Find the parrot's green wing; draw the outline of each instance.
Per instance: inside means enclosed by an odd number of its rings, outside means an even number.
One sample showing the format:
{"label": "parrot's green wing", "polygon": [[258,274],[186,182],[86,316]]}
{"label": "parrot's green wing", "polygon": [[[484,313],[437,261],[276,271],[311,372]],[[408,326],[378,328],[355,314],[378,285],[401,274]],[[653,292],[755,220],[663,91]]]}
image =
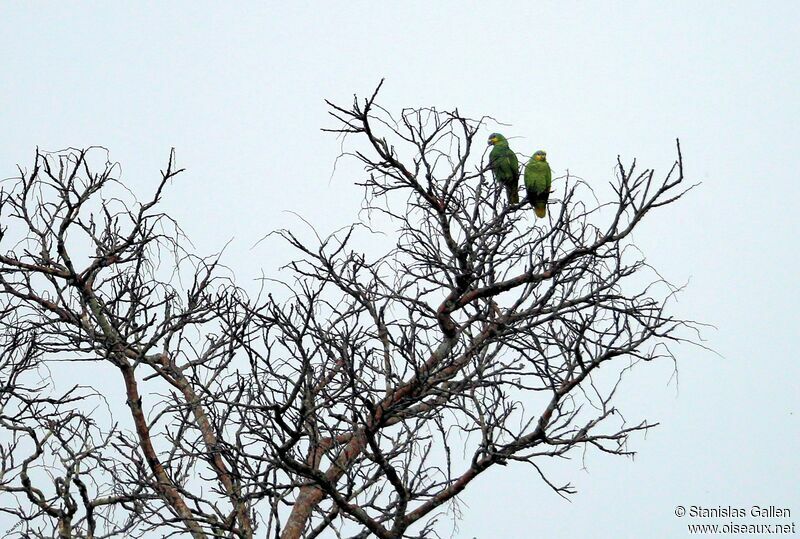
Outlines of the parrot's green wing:
{"label": "parrot's green wing", "polygon": [[537,216],[541,218],[546,216],[547,201],[549,197],[552,181],[552,176],[549,164],[545,161],[537,161],[532,157],[525,167],[524,180],[528,198],[532,205]]}
{"label": "parrot's green wing", "polygon": [[491,169],[495,179],[505,187],[511,203],[518,203],[518,199],[519,167],[519,162],[515,153],[509,148],[507,144],[499,144],[494,146],[489,156]]}

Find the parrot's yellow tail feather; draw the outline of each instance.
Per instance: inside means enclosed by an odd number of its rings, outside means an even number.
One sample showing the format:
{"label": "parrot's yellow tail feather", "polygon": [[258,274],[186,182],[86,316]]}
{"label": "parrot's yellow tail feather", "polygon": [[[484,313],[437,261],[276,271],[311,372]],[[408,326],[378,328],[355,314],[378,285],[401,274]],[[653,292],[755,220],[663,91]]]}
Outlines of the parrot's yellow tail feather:
{"label": "parrot's yellow tail feather", "polygon": [[539,218],[544,218],[546,215],[547,211],[546,204],[542,203],[541,203],[534,205],[534,209],[535,215]]}

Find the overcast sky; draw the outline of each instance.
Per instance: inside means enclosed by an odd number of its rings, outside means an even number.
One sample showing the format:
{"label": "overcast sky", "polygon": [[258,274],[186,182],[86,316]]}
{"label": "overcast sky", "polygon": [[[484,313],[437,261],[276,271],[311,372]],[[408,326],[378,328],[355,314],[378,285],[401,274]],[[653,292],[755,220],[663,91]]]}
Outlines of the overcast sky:
{"label": "overcast sky", "polygon": [[0,178],[14,175],[16,164],[30,163],[35,150],[104,145],[123,166],[123,179],[143,196],[153,188],[172,146],[186,171],[168,191],[164,203],[202,253],[214,253],[234,238],[225,259],[243,282],[276,269],[289,255],[278,250],[249,250],[265,232],[297,222],[287,210],[298,212],[324,232],[353,221],[361,195],[346,167],[331,176],[340,142],[318,130],[329,125],[323,98],[348,104],[353,93],[366,94],[385,76],[382,104],[393,111],[405,106],[457,107],[468,116],[490,115],[511,125],[503,130],[522,154],[544,147],[555,172],[569,171],[597,184],[610,180],[617,154],[663,171],[675,157],[675,139],[680,137],[689,180],[704,182],[683,201],[651,219],[635,236],[648,259],[668,280],[689,285],[674,308],[678,314],[717,326],[704,334],[721,357],[691,347],[679,350],[679,387],[670,382],[672,363],[652,364],[630,377],[620,402],[631,419],[645,418],[662,424],[632,447],[639,452],[635,460],[589,453],[585,462],[574,461],[568,478],[580,491],[569,503],[551,493],[530,468],[510,466],[489,472],[468,490],[456,538],[686,537],[685,521],[674,516],[675,505],[788,507],[800,524],[800,370],[796,342],[798,331],[798,196],[800,11],[795,2],[416,2],[198,3],[60,3],[5,2],[0,5]]}

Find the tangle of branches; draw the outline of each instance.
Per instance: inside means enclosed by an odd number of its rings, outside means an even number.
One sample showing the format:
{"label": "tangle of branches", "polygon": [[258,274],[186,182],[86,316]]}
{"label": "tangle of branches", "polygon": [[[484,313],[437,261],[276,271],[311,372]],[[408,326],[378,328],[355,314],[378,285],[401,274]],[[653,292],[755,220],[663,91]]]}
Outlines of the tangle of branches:
{"label": "tangle of branches", "polygon": [[[668,313],[668,300],[677,291],[647,266],[631,240],[632,230],[686,193],[679,146],[675,165],[664,175],[618,160],[611,199],[597,202],[588,184],[570,176],[557,178],[547,220],[536,220],[526,204],[509,204],[489,176],[483,154],[487,120],[427,108],[403,110],[395,117],[376,103],[377,92],[346,107],[330,103],[333,132],[342,136],[347,156],[363,163],[364,211],[358,224],[310,242],[291,229],[274,233],[297,254],[285,267],[283,281],[265,281],[264,292],[253,299],[237,285],[216,258],[203,258],[190,251],[177,223],[159,209],[162,192],[179,172],[171,155],[151,197],[140,202],[126,189],[102,148],[36,154],[33,165],[3,183],[0,200],[0,505],[7,536],[71,538],[189,536],[195,538],[436,537],[443,517],[478,475],[530,468],[545,487],[569,497],[575,488],[550,479],[544,464],[591,448],[614,455],[631,455],[630,437],[654,426],[646,420],[628,421],[614,405],[617,388],[632,368],[660,358],[674,360],[669,346],[694,335],[695,326]],[[379,253],[359,246],[373,219],[387,230]]]}

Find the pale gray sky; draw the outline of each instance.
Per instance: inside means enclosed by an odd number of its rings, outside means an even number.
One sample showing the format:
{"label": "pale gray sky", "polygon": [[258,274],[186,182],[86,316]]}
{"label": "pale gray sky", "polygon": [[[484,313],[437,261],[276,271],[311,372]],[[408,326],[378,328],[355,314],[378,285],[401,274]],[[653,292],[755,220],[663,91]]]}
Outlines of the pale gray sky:
{"label": "pale gray sky", "polygon": [[798,332],[797,152],[800,140],[799,10],[794,2],[425,2],[385,3],[319,1],[302,3],[108,3],[4,2],[0,8],[0,178],[14,175],[16,163],[30,163],[36,145],[46,150],[102,144],[123,167],[123,178],[141,194],[149,192],[173,145],[186,172],[168,192],[165,203],[201,252],[214,252],[235,237],[225,259],[243,281],[285,263],[287,252],[249,249],[268,230],[297,223],[285,210],[297,211],[326,232],[353,220],[360,195],[345,167],[330,178],[339,143],[318,129],[329,124],[323,98],[348,103],[353,93],[366,94],[385,76],[382,104],[388,108],[433,105],[477,116],[488,114],[513,126],[503,130],[522,154],[544,147],[553,167],[601,184],[610,178],[617,153],[662,171],[674,159],[674,139],[680,136],[689,180],[703,181],[703,187],[644,226],[635,237],[651,263],[671,282],[690,282],[675,308],[679,314],[718,326],[705,334],[723,359],[690,347],[679,351],[680,386],[668,385],[672,364],[650,364],[628,379],[621,405],[633,419],[646,417],[662,425],[635,444],[636,461],[589,453],[584,464],[574,460],[567,475],[579,491],[569,504],[549,491],[529,468],[505,468],[486,474],[466,494],[458,538],[686,537],[685,521],[672,515],[676,505],[788,506],[800,523],[800,368],[794,340]]}

